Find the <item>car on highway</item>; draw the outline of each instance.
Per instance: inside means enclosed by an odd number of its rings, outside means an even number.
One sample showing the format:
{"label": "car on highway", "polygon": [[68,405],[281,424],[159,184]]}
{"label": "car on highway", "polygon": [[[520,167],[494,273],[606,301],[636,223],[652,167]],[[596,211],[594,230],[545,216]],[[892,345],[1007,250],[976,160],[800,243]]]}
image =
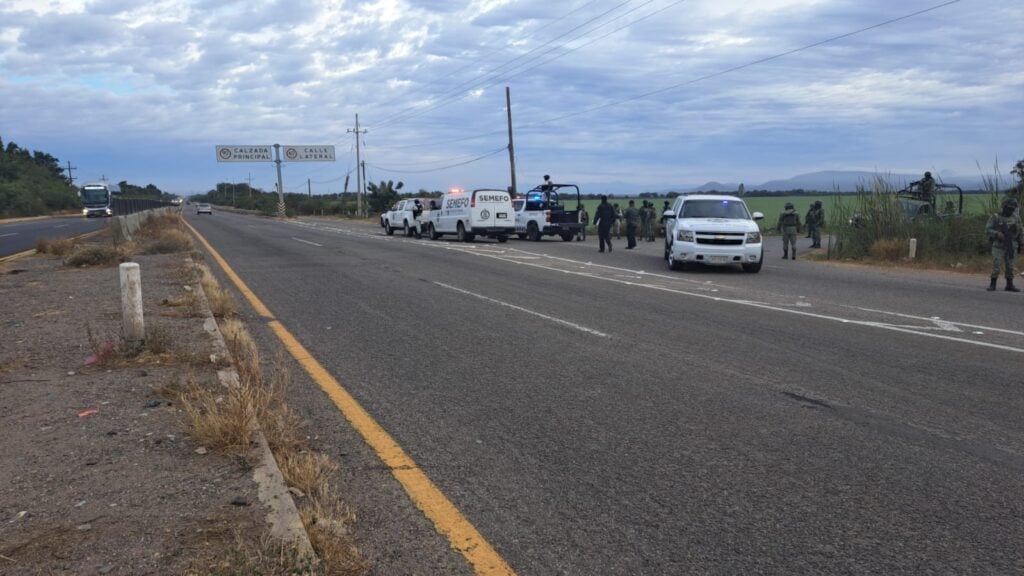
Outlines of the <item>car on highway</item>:
{"label": "car on highway", "polygon": [[698,194],[677,197],[671,207],[663,215],[666,228],[664,257],[671,269],[680,270],[691,264],[702,264],[716,266],[727,266],[740,265],[745,272],[759,273],[763,260],[763,247],[762,236],[757,221],[765,217],[760,211],[751,214],[743,200],[735,196]]}
{"label": "car on highway", "polygon": [[196,206],[196,215],[203,214],[207,214],[212,215],[212,206],[208,203],[197,203]]}
{"label": "car on highway", "polygon": [[426,222],[426,229],[432,239],[436,240],[445,235],[455,235],[459,241],[471,242],[478,236],[494,238],[499,242],[506,242],[515,229],[512,200],[510,195],[506,190],[494,189],[478,189],[470,191],[459,189],[453,189],[443,195],[440,200],[434,203],[435,208],[424,211],[423,218]]}
{"label": "car on highway", "polygon": [[545,184],[528,191],[524,196],[513,201],[516,234],[518,238],[538,241],[544,236],[560,236],[563,241],[571,241],[587,223],[580,222],[579,215],[582,202],[578,186],[571,184]]}
{"label": "car on highway", "polygon": [[398,201],[387,211],[381,215],[380,224],[388,236],[392,235],[396,229],[401,229],[404,236],[420,236],[422,225],[426,223],[422,215],[428,204],[428,200],[421,198],[411,198]]}

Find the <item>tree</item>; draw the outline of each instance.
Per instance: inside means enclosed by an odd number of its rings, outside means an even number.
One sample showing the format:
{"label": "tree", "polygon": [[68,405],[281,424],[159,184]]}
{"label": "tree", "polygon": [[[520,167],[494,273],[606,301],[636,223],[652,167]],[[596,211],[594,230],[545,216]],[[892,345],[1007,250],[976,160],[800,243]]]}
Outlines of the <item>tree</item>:
{"label": "tree", "polygon": [[1017,177],[1018,182],[1017,187],[1020,193],[1024,192],[1024,159],[1022,159],[1017,161],[1010,173]]}
{"label": "tree", "polygon": [[370,193],[368,200],[368,205],[371,212],[383,212],[399,198],[398,191],[405,185],[400,180],[397,184],[390,180],[386,181],[381,180],[380,184],[368,183],[366,188]]}

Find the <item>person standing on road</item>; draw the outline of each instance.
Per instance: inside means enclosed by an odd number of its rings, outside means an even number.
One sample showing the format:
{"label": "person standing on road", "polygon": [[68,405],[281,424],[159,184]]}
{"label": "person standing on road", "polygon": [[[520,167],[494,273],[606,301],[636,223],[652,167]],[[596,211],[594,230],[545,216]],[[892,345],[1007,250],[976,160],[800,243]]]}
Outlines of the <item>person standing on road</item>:
{"label": "person standing on road", "polygon": [[636,247],[636,239],[637,229],[640,222],[640,217],[637,209],[634,200],[629,200],[627,208],[624,213],[624,217],[626,222],[627,249],[632,249]]}
{"label": "person standing on road", "polygon": [[623,218],[623,212],[620,207],[618,203],[614,203],[614,210],[616,219],[614,224],[614,228],[616,239],[621,239],[621,225]]}
{"label": "person standing on road", "polygon": [[807,214],[805,223],[808,231],[808,235],[812,240],[811,248],[820,248],[820,229],[824,224],[824,212],[820,200],[813,203]]}
{"label": "person standing on road", "polygon": [[793,203],[787,201],[784,212],[779,215],[777,229],[782,233],[784,254],[783,259],[787,258],[789,253],[789,249],[792,248],[792,259],[796,260],[796,238],[801,226],[799,215],[795,210]]}
{"label": "person standing on road", "polygon": [[639,216],[640,222],[639,233],[641,242],[647,238],[647,229],[649,224],[648,201],[644,200],[639,210]]}
{"label": "person standing on road", "polygon": [[810,226],[811,216],[812,211],[814,208],[814,203],[812,202],[809,207],[805,215],[805,219],[804,221],[807,225],[807,233],[805,238],[812,238],[812,234]]}
{"label": "person standing on road", "polygon": [[669,201],[665,199],[662,209],[661,213],[659,216],[659,222],[661,226],[662,233],[667,237],[668,232],[667,231],[665,213],[671,211],[671,205]]}
{"label": "person standing on road", "polygon": [[1019,216],[1015,214],[1019,205],[1015,198],[1008,198],[1003,201],[1001,213],[992,215],[988,221],[985,231],[992,240],[992,249],[993,263],[988,291],[995,291],[1001,266],[1004,268],[1006,282],[1005,291],[1017,292],[1021,291],[1013,285],[1013,281],[1015,273],[1015,260],[1024,240],[1024,229]]}
{"label": "person standing on road", "polygon": [[652,201],[648,203],[647,209],[648,217],[648,228],[646,237],[647,241],[652,242],[655,240],[656,226],[658,220],[655,208],[655,203]]}
{"label": "person standing on road", "polygon": [[612,245],[610,239],[611,227],[617,220],[615,209],[608,203],[606,195],[601,195],[601,202],[595,211],[594,219],[594,223],[597,227],[599,242],[599,252],[604,252],[607,244],[608,253],[612,251]]}
{"label": "person standing on road", "polygon": [[589,215],[584,207],[581,203],[578,207],[578,221],[581,225],[577,233],[577,241],[586,241],[586,228],[589,223]]}

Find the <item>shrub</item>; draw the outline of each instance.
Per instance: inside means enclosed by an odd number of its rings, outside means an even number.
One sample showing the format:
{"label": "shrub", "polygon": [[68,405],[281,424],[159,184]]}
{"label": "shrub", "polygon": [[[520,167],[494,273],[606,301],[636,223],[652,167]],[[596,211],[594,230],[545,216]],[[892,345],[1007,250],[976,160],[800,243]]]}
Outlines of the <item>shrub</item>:
{"label": "shrub", "polygon": [[890,238],[877,239],[870,247],[869,250],[870,255],[875,258],[881,260],[892,261],[899,260],[908,255],[909,251],[909,246],[907,241]]}
{"label": "shrub", "polygon": [[194,248],[191,238],[185,233],[180,230],[173,228],[163,230],[158,233],[153,241],[146,245],[144,252],[147,254],[165,254],[189,251]]}
{"label": "shrub", "polygon": [[113,247],[105,245],[93,245],[77,251],[72,254],[64,261],[67,266],[84,266],[105,265],[122,262],[128,259],[126,255],[121,251]]}
{"label": "shrub", "polygon": [[36,241],[36,252],[44,254],[49,254],[62,257],[71,253],[75,246],[74,240],[70,239],[52,239],[42,238]]}

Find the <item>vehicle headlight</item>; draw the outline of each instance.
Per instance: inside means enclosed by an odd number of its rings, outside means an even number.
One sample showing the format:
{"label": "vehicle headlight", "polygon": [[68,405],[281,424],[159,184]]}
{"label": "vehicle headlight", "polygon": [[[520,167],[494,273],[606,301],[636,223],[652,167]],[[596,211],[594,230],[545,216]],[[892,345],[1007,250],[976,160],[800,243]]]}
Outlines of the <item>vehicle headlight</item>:
{"label": "vehicle headlight", "polygon": [[88,215],[89,211],[88,208],[83,208],[82,210],[82,214],[84,215]]}
{"label": "vehicle headlight", "polygon": [[746,235],[746,244],[756,244],[761,243],[761,234],[758,230],[757,232],[748,232]]}
{"label": "vehicle headlight", "polygon": [[694,242],[694,232],[687,230],[680,230],[677,235],[677,240],[681,242]]}

